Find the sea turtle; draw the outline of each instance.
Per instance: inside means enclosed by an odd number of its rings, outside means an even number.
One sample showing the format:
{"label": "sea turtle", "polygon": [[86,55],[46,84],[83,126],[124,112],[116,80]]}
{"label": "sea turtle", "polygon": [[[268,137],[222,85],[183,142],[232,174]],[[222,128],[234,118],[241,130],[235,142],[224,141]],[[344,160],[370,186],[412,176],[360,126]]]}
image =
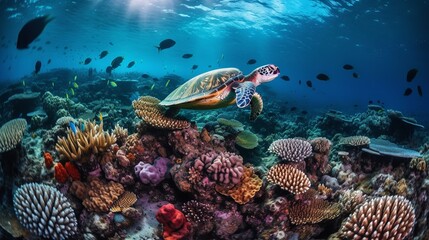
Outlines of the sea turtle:
{"label": "sea turtle", "polygon": [[255,88],[262,83],[271,81],[277,77],[280,73],[279,67],[269,64],[257,68],[245,77],[240,70],[236,68],[228,68],[216,69],[199,75],[189,80],[177,88],[172,92],[163,100],[158,104],[165,106],[189,109],[213,109],[225,107],[236,103],[239,108],[243,108],[251,104],[251,114],[250,119],[253,120],[261,113],[263,104],[262,99],[259,94],[255,92]]}

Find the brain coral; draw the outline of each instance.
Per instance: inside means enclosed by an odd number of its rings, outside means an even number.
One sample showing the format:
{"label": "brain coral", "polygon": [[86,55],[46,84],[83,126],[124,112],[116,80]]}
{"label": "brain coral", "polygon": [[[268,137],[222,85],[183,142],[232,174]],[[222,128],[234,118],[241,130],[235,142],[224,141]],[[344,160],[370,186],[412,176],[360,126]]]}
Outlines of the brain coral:
{"label": "brain coral", "polygon": [[269,147],[268,151],[275,154],[280,157],[284,160],[296,162],[302,161],[304,159],[308,157],[312,154],[312,147],[310,143],[306,141],[298,139],[289,138],[287,139],[280,139],[273,142]]}
{"label": "brain coral", "polygon": [[21,140],[23,136],[25,130],[27,126],[27,124],[26,120],[21,118],[17,118],[9,121],[4,124],[0,129],[0,153],[8,151],[14,148]]}
{"label": "brain coral", "polygon": [[340,232],[343,237],[349,239],[403,239],[409,235],[413,228],[415,221],[415,217],[414,208],[409,200],[401,196],[384,196],[375,198],[370,201],[366,202],[357,209],[355,211],[346,221],[342,226]]}
{"label": "brain coral", "polygon": [[66,239],[77,233],[77,220],[74,212],[67,198],[55,188],[44,184],[32,183],[21,185],[14,195],[13,202],[16,216],[21,224],[32,233],[40,237],[54,239]]}
{"label": "brain coral", "polygon": [[267,178],[269,182],[278,185],[283,189],[288,191],[294,194],[300,194],[304,193],[308,190],[311,185],[309,178],[305,174],[305,173],[289,165],[285,164],[278,164],[271,167],[267,173]]}

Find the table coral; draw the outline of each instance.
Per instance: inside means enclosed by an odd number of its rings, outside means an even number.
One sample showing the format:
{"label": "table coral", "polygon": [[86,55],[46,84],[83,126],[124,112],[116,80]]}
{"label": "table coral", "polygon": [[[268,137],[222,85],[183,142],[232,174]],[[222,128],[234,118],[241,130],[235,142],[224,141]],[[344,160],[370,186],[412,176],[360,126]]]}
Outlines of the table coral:
{"label": "table coral", "polygon": [[156,214],[156,218],[158,222],[162,224],[163,228],[163,234],[164,240],[176,240],[185,239],[189,234],[191,229],[191,225],[186,219],[183,213],[175,208],[173,204],[166,204],[161,207]]}
{"label": "table coral", "polygon": [[90,182],[90,189],[88,192],[88,197],[83,202],[83,204],[88,211],[97,212],[108,212],[110,208],[113,204],[119,197],[119,196],[123,194],[124,190],[123,186],[121,184],[111,181],[106,184],[99,179],[95,179]]}

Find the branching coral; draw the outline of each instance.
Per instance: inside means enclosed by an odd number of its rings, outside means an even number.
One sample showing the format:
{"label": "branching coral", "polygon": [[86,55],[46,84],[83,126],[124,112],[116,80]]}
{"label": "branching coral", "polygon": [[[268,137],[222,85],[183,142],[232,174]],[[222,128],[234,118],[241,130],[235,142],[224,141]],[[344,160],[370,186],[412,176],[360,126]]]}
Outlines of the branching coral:
{"label": "branching coral", "polygon": [[297,204],[292,206],[289,211],[289,216],[292,223],[296,225],[300,225],[310,223],[318,223],[324,220],[337,218],[341,213],[341,208],[340,204],[336,203],[332,203],[321,199],[313,199],[307,202],[301,202]]}
{"label": "branching coral", "polygon": [[114,205],[112,204],[124,193],[124,189],[122,185],[118,183],[111,181],[106,184],[102,183],[99,179],[95,179],[90,182],[90,189],[88,192],[88,197],[83,202],[83,204],[88,211],[101,212],[108,212],[110,207]]}
{"label": "branching coral", "polygon": [[0,129],[0,153],[8,151],[16,147],[16,146],[21,140],[23,136],[25,130],[27,126],[27,124],[26,120],[21,118],[17,118],[9,121],[4,124]]}
{"label": "branching coral", "polygon": [[414,208],[410,201],[401,196],[385,196],[372,199],[361,206],[347,219],[340,230],[342,237],[349,239],[403,239],[409,235],[413,228],[415,221],[415,217]]}
{"label": "branching coral", "polygon": [[305,173],[289,165],[285,164],[278,164],[271,167],[267,174],[267,178],[269,182],[278,185],[283,189],[295,194],[301,194],[307,191],[311,184],[308,178]]}
{"label": "branching coral", "polygon": [[165,109],[159,105],[160,100],[154,97],[148,96],[143,96],[138,99],[133,101],[132,104],[135,111],[136,115],[143,119],[144,122],[153,127],[165,129],[181,129],[188,128],[191,124],[185,120],[180,120],[172,118],[165,116]]}
{"label": "branching coral", "polygon": [[280,139],[273,142],[269,147],[268,151],[275,154],[280,157],[284,160],[290,161],[297,162],[301,161],[308,157],[312,154],[312,147],[310,143],[304,140],[288,138],[289,139]]}
{"label": "branching coral", "polygon": [[365,196],[361,190],[347,190],[339,196],[339,202],[345,212],[351,212],[355,210],[357,206],[361,204],[365,199]]}
{"label": "branching coral", "polygon": [[85,125],[84,130],[82,131],[76,127],[76,132],[68,128],[66,139],[65,137],[59,138],[55,148],[59,152],[61,157],[67,160],[76,161],[82,163],[87,161],[90,154],[96,154],[104,151],[109,148],[112,144],[116,142],[116,139],[114,135],[103,131],[103,121],[98,126],[93,122],[87,122]]}

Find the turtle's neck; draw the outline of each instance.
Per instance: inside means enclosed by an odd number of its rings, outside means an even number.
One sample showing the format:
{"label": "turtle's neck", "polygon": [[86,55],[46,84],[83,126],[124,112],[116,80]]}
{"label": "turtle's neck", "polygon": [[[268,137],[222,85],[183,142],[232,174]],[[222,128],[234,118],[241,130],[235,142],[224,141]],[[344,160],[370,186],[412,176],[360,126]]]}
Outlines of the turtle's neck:
{"label": "turtle's neck", "polygon": [[254,83],[255,87],[261,84],[259,77],[258,79],[258,74],[256,70],[253,71],[249,74],[246,76],[246,79]]}

